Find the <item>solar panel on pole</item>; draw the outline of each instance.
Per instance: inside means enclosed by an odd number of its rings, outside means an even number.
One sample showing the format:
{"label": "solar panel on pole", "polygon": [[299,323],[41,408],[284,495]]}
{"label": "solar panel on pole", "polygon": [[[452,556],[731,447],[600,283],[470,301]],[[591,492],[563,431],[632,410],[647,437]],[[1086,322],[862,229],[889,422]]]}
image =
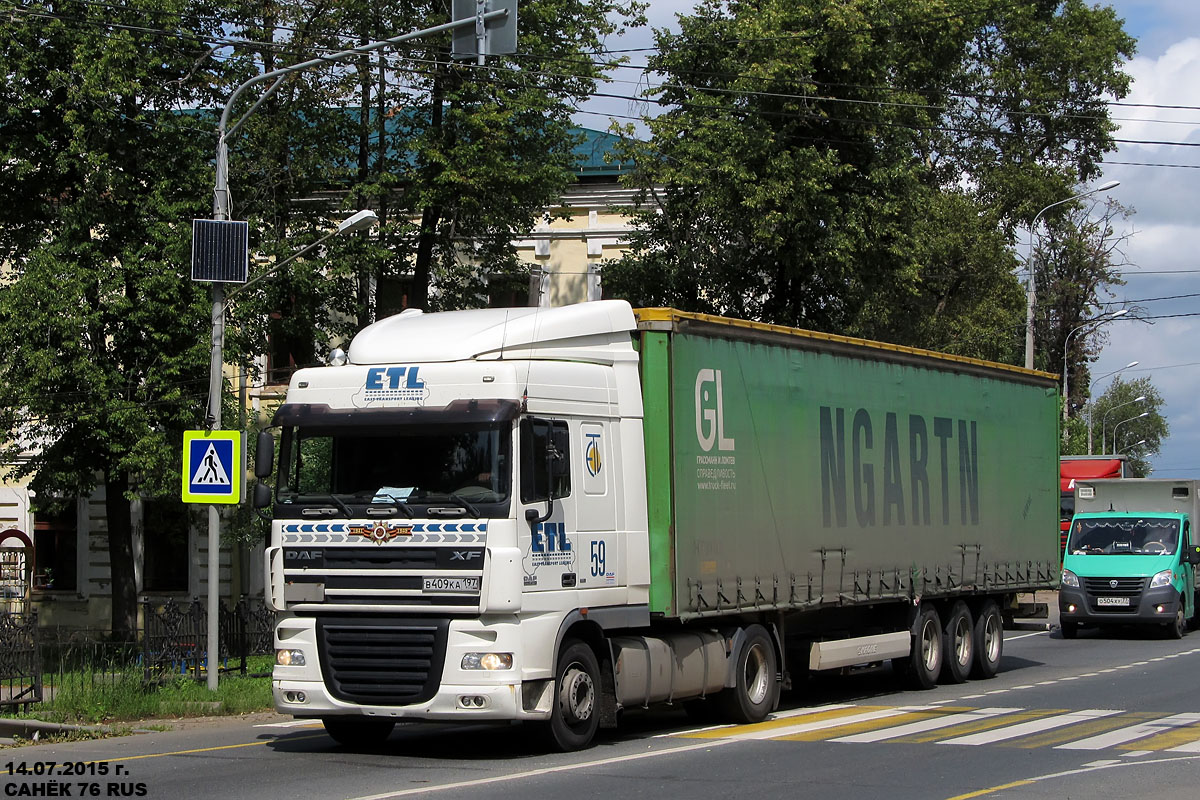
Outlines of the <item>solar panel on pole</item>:
{"label": "solar panel on pole", "polygon": [[196,219],[193,223],[192,280],[227,283],[245,283],[248,276],[249,257],[248,250],[248,223],[244,221],[231,221]]}

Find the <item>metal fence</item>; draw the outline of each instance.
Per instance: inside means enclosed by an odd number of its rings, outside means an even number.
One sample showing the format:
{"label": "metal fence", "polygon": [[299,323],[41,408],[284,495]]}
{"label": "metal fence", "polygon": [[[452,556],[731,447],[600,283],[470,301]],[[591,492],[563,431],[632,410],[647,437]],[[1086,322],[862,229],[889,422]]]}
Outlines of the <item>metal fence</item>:
{"label": "metal fence", "polygon": [[0,611],[0,707],[17,706],[28,711],[29,705],[42,701],[42,671],[39,657],[37,616],[36,611],[21,613]]}
{"label": "metal fence", "polygon": [[[136,642],[114,641],[110,632],[97,629],[38,628],[36,612],[22,614],[0,611],[0,709],[16,706],[26,710],[33,704],[53,705],[55,699],[101,688],[109,689],[131,684],[140,687],[183,676],[202,680],[208,667],[206,608],[198,601],[182,605],[169,601],[163,604],[146,603],[143,607],[143,624]],[[242,600],[232,608],[220,607],[218,669],[246,674],[248,656],[270,654],[273,650],[273,614],[261,604]]]}

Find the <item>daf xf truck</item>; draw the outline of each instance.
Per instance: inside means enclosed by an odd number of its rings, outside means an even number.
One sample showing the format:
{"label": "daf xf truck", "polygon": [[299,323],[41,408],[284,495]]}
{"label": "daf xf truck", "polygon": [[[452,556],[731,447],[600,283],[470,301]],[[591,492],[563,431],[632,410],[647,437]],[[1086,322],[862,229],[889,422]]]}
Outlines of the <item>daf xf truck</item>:
{"label": "daf xf truck", "polygon": [[[273,691],[278,711],[321,721],[337,741],[358,745],[386,739],[396,721],[526,721],[542,725],[552,746],[566,750],[588,747],[599,726],[615,726],[620,711],[662,703],[704,702],[730,721],[762,721],[796,675],[889,661],[919,688],[996,674],[1004,645],[1001,610],[1018,593],[1053,587],[1058,575],[1052,478],[1058,461],[1055,380],[1048,374],[879,343],[663,309],[635,310],[620,300],[568,307],[403,313],[368,326],[328,366],[298,370],[275,417],[279,456],[272,489],[257,489],[256,504],[273,508],[266,562],[268,601],[278,613]],[[272,473],[272,434],[260,436],[256,473]]]}

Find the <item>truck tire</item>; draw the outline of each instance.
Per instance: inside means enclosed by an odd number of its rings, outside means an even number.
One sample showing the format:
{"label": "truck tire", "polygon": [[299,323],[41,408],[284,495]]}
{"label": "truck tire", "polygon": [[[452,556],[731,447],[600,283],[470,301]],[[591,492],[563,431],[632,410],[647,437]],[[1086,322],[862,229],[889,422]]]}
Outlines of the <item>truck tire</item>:
{"label": "truck tire", "polygon": [[1003,651],[1004,627],[1000,610],[996,602],[989,599],[983,603],[976,618],[974,628],[974,664],[971,671],[971,677],[977,679],[989,679],[995,677],[998,671]]}
{"label": "truck tire", "polygon": [[560,751],[567,752],[584,749],[591,744],[599,725],[600,682],[598,661],[592,649],[582,641],[570,639],[563,642],[556,671],[555,694],[547,730],[551,744]]}
{"label": "truck tire", "polygon": [[352,748],[368,748],[377,746],[383,743],[391,733],[395,725],[393,720],[369,717],[344,716],[322,718],[322,722],[327,734],[341,745]]}
{"label": "truck tire", "polygon": [[910,686],[919,689],[931,689],[936,686],[942,667],[944,656],[943,642],[944,638],[940,618],[935,608],[930,604],[923,604],[914,629],[912,647],[909,659],[909,668],[906,673]]}
{"label": "truck tire", "polygon": [[941,681],[945,683],[960,684],[967,680],[974,666],[975,639],[970,611],[965,602],[959,600],[953,606],[943,626],[943,664],[941,672]]}
{"label": "truck tire", "polygon": [[1078,623],[1073,621],[1062,621],[1060,624],[1060,633],[1062,638],[1068,640],[1074,639],[1077,637],[1078,629]]}
{"label": "truck tire", "polygon": [[774,709],[779,696],[779,686],[776,653],[770,637],[765,628],[758,624],[747,626],[740,649],[734,656],[734,686],[725,689],[716,696],[723,717],[729,721],[742,724],[760,722]]}

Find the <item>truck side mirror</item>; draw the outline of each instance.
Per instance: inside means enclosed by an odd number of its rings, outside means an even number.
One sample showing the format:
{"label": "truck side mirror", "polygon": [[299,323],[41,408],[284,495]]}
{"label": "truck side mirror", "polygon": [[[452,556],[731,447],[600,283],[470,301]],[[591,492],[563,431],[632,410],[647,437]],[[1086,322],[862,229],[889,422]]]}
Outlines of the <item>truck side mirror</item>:
{"label": "truck side mirror", "polygon": [[257,478],[262,479],[270,476],[274,465],[274,438],[269,431],[261,431],[258,435],[255,457],[254,473]]}
{"label": "truck side mirror", "polygon": [[1189,549],[1186,557],[1187,563],[1195,566],[1200,564],[1200,545],[1192,545]]}
{"label": "truck side mirror", "polygon": [[260,482],[255,484],[253,496],[253,506],[257,509],[270,508],[272,501],[272,492],[271,487]]}

